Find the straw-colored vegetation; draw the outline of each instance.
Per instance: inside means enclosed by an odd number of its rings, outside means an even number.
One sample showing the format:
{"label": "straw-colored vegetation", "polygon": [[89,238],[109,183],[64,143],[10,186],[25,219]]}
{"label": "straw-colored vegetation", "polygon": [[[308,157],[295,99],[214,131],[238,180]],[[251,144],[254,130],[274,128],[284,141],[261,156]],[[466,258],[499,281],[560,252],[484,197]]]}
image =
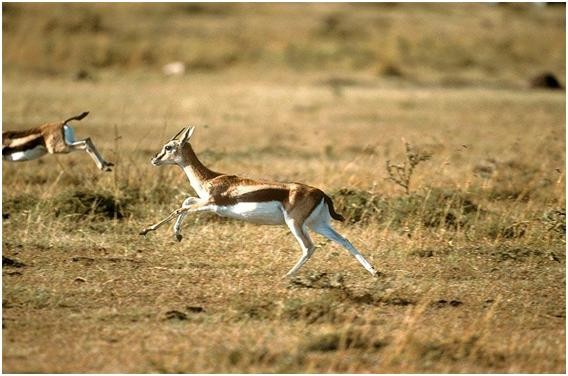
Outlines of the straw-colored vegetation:
{"label": "straw-colored vegetation", "polygon": [[[86,154],[51,156],[21,164],[3,163],[3,372],[565,372],[565,92],[528,89],[529,78],[546,70],[563,78],[565,66],[564,6],[540,8],[529,4],[500,6],[476,4],[400,5],[299,4],[295,5],[107,4],[3,4],[3,129],[19,129],[62,119],[88,109],[92,114],[76,126],[77,137],[91,136],[104,156],[117,165],[112,173],[100,173]],[[192,190],[178,167],[151,167],[149,160],[167,138],[189,123],[198,126],[192,142],[202,161],[218,171],[282,181],[301,181],[328,191],[348,221],[335,224],[383,274],[374,280],[346,251],[314,235],[320,248],[294,279],[281,278],[299,257],[299,248],[285,227],[256,226],[207,215],[188,217],[180,244],[167,228],[140,238],[139,230],[175,209]],[[161,66],[177,59],[189,67],[185,76],[162,77]]]}

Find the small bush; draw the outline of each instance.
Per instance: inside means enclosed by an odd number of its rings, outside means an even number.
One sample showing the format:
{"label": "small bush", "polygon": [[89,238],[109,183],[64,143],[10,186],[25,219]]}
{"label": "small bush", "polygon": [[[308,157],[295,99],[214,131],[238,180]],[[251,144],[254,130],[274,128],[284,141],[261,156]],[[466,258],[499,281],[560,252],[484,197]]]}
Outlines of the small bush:
{"label": "small bush", "polygon": [[553,231],[565,236],[566,232],[566,217],[565,208],[555,208],[557,209],[552,209],[545,211],[543,215],[542,220],[546,225],[549,231]]}
{"label": "small bush", "polygon": [[466,194],[459,191],[436,189],[419,193],[412,193],[403,197],[389,198],[384,198],[370,192],[358,190],[341,189],[332,195],[338,211],[344,215],[350,223],[361,223],[365,224],[372,220],[380,223],[389,222],[394,227],[407,226],[413,224],[428,227],[443,227],[449,229],[457,229],[469,225],[478,214],[482,212],[478,205]]}
{"label": "small bush", "polygon": [[376,219],[380,218],[384,208],[384,201],[378,196],[371,192],[361,190],[349,189],[341,189],[331,194],[334,203],[338,212],[342,213],[349,223],[367,223],[372,219]]}
{"label": "small bush", "polygon": [[430,159],[431,155],[412,146],[408,142],[404,141],[405,149],[405,154],[406,160],[401,164],[391,164],[389,160],[386,161],[386,167],[389,177],[387,178],[405,190],[406,194],[410,194],[410,185],[412,176],[417,165]]}
{"label": "small bush", "polygon": [[468,225],[480,210],[478,206],[462,192],[439,189],[434,189],[425,193],[420,193],[398,198],[394,200],[390,203],[390,209],[393,222],[400,225],[409,221],[409,219],[415,218],[417,222],[426,227],[442,227],[450,229],[456,229]]}
{"label": "small bush", "polygon": [[312,273],[300,275],[293,276],[290,280],[290,284],[289,288],[295,286],[299,286],[305,288],[328,289],[340,289],[344,287],[343,274],[339,273],[335,274],[312,272]]}
{"label": "small bush", "polygon": [[313,336],[307,339],[304,346],[307,351],[327,352],[332,351],[336,351],[342,349],[377,349],[385,346],[388,342],[381,340],[373,340],[369,334],[363,331],[354,329],[348,329],[343,331],[327,333]]}
{"label": "small bush", "polygon": [[22,194],[20,195],[3,199],[2,206],[2,210],[4,214],[14,212],[18,213],[24,211],[29,210],[35,207],[40,201],[39,197],[33,195],[27,194]]}

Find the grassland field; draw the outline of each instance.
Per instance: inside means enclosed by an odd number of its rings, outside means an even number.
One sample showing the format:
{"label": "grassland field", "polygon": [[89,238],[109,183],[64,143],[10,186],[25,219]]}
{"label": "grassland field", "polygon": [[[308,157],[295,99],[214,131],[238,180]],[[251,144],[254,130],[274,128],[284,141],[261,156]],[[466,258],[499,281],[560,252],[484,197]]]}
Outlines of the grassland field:
{"label": "grassland field", "polygon": [[[50,155],[28,163],[2,163],[2,371],[7,373],[160,372],[398,373],[402,372],[565,373],[566,284],[565,229],[565,91],[530,89],[529,79],[544,70],[565,77],[565,11],[563,6],[460,4],[388,4],[376,5],[330,4],[145,4],[3,4],[2,128],[23,129],[89,111],[90,115],[74,127],[78,138],[90,136],[104,156],[116,165],[111,173],[99,172],[86,154]],[[382,274],[373,279],[347,251],[314,234],[318,249],[295,277],[282,278],[300,256],[299,246],[285,227],[258,226],[205,214],[188,217],[179,243],[168,226],[141,238],[138,232],[179,206],[193,192],[179,167],[153,167],[148,161],[171,135],[187,124],[197,127],[191,143],[203,162],[215,170],[254,178],[303,182],[327,191],[348,221],[334,224]],[[408,193],[391,179],[385,164],[403,164],[412,156],[429,156],[413,170]],[[160,66],[179,59],[189,68],[184,76],[165,77]]]}

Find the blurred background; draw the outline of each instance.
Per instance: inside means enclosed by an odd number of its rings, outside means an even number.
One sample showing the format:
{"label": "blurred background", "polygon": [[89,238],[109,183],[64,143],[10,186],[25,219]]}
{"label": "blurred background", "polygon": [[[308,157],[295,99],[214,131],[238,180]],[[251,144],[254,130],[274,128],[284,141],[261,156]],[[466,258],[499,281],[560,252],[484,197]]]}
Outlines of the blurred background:
{"label": "blurred background", "polygon": [[[3,78],[14,75],[37,76],[59,76],[75,80],[103,80],[126,74],[150,75],[217,74],[230,71],[251,76],[311,73],[361,74],[367,80],[396,85],[416,85],[525,87],[537,76],[548,73],[563,82],[565,74],[565,3],[414,4],[410,3],[352,4],[224,4],[220,3],[100,4],[49,4],[3,3]],[[336,80],[335,85],[349,84],[347,80]]]}

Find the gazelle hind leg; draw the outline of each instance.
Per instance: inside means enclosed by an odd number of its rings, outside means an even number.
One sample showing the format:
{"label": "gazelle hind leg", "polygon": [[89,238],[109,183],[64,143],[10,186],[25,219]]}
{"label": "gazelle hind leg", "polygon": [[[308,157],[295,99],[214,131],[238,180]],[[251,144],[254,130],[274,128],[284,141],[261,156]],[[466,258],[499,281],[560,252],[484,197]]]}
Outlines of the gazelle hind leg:
{"label": "gazelle hind leg", "polygon": [[74,150],[82,150],[86,151],[96,164],[98,168],[104,171],[111,171],[111,168],[114,164],[106,161],[100,154],[93,143],[89,137],[87,139],[80,141],[75,142],[68,145]]}
{"label": "gazelle hind leg", "polygon": [[290,276],[296,273],[309,259],[312,255],[315,249],[315,247],[309,235],[302,225],[298,224],[297,221],[291,219],[287,219],[286,222],[290,230],[300,245],[302,250],[302,255],[295,265],[294,265],[286,275],[286,276]]}
{"label": "gazelle hind leg", "polygon": [[366,270],[374,276],[377,276],[377,271],[373,267],[353,245],[345,238],[334,230],[328,222],[323,220],[318,222],[310,224],[310,228],[314,231],[322,235],[329,239],[334,241],[349,251],[359,262]]}

